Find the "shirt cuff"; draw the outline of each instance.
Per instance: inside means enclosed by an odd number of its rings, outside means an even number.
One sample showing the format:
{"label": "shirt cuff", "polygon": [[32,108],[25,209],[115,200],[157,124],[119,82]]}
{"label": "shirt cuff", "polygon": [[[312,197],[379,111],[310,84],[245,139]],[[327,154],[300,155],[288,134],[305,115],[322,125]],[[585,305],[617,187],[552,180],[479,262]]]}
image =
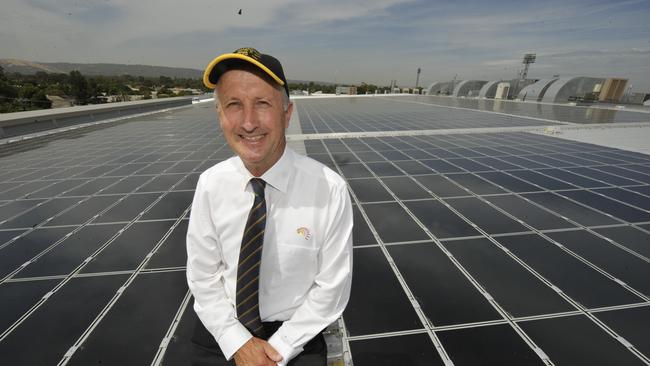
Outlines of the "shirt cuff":
{"label": "shirt cuff", "polygon": [[222,335],[217,341],[226,359],[230,360],[236,352],[240,348],[252,337],[251,333],[241,324],[238,321],[236,324],[226,330]]}
{"label": "shirt cuff", "polygon": [[303,351],[303,347],[297,348],[292,347],[280,334],[280,331],[278,330],[269,338],[268,342],[277,352],[281,354],[282,360],[276,364],[279,366],[286,366],[289,361],[298,354]]}

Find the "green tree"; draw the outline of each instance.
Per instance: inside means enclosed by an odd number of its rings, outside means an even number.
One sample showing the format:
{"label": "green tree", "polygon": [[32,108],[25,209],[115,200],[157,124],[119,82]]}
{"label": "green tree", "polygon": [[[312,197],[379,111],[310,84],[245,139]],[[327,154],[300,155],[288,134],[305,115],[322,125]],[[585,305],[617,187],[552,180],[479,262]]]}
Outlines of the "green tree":
{"label": "green tree", "polygon": [[17,99],[18,97],[18,88],[15,87],[4,72],[4,70],[0,65],[0,113],[4,113],[22,110],[20,104]]}
{"label": "green tree", "polygon": [[0,65],[0,105],[3,112],[5,112],[5,108],[10,109],[15,100],[18,96],[18,89],[13,86],[5,74],[3,69]]}
{"label": "green tree", "polygon": [[150,99],[152,98],[151,93],[151,89],[145,86],[141,86],[139,90],[142,95],[143,95],[143,99]]}
{"label": "green tree", "polygon": [[364,83],[366,82],[362,82],[360,86],[357,87],[357,93],[359,94],[374,93],[377,88],[375,85]]}
{"label": "green tree", "polygon": [[51,95],[58,96],[62,97],[66,95],[60,84],[50,84],[46,86],[44,90],[46,95]]}
{"label": "green tree", "polygon": [[35,75],[34,74],[34,79],[35,83],[40,84],[48,84],[50,83],[50,79],[49,74],[43,71],[37,71]]}
{"label": "green tree", "polygon": [[88,87],[88,102],[93,103],[98,103],[99,101],[97,97],[102,93],[99,90],[99,86],[96,80],[95,79],[91,79],[87,81]]}
{"label": "green tree", "polygon": [[158,90],[157,95],[158,98],[163,98],[175,96],[174,92],[171,90],[165,87],[163,87]]}
{"label": "green tree", "polygon": [[89,90],[88,83],[85,77],[77,70],[72,70],[69,75],[69,82],[72,96],[75,98],[75,103],[82,105],[87,104],[89,96]]}
{"label": "green tree", "polygon": [[35,93],[33,93],[29,101],[30,105],[30,109],[50,109],[52,106],[52,101],[48,100],[44,90],[39,88]]}
{"label": "green tree", "polygon": [[18,95],[18,101],[20,104],[20,110],[46,109],[51,108],[52,102],[48,100],[45,93],[43,89],[30,83],[26,83],[20,89]]}
{"label": "green tree", "polygon": [[171,88],[174,86],[174,82],[172,78],[166,76],[162,76],[162,74],[159,78],[159,85],[160,85],[165,88]]}

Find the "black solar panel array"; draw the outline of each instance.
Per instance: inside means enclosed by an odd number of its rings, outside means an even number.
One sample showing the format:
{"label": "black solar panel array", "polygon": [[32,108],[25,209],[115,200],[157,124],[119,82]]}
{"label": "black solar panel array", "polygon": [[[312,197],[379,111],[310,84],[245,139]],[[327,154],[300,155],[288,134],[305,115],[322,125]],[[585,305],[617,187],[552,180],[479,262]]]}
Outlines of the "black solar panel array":
{"label": "black solar panel array", "polygon": [[[340,172],[348,181],[354,204],[354,277],[351,301],[343,318],[354,365],[443,365],[450,360],[456,365],[641,365],[650,363],[650,156],[529,133],[418,135],[416,131],[426,129],[538,125],[541,121],[512,116],[410,103],[409,97],[395,100],[380,98],[297,101],[304,133],[415,130],[414,136],[320,139],[305,141],[307,154]],[[74,133],[63,139],[51,139],[27,151],[0,149],[0,292],[0,353],[7,364],[148,364],[160,362],[171,365],[188,364],[190,336],[195,319],[185,281],[185,233],[193,189],[200,172],[231,155],[216,125],[211,107],[195,107],[98,130]]]}
{"label": "black solar panel array", "polygon": [[0,179],[0,296],[0,352],[3,364],[22,365],[56,364],[70,355],[69,364],[124,364],[139,365],[151,363],[179,308],[188,299],[184,272],[186,257],[184,245],[188,212],[200,171],[232,155],[219,133],[210,109],[196,108],[151,117],[92,132],[78,131],[62,139],[50,138],[25,152],[12,152],[12,145],[4,146]]}
{"label": "black solar panel array", "polygon": [[[442,345],[454,364],[542,364],[547,355],[554,364],[645,364],[614,337],[622,336],[648,355],[647,322],[650,318],[650,264],[650,232],[642,225],[650,220],[650,197],[640,192],[649,190],[650,158],[644,155],[524,133],[492,134],[346,139],[305,142],[310,156],[340,171],[347,178],[355,198],[355,277],[352,300],[344,316],[355,364],[381,364],[397,349],[408,348],[405,343],[424,342],[421,351],[399,356],[418,364],[443,364],[434,345]],[[630,312],[640,317],[631,322]]]}
{"label": "black solar panel array", "polygon": [[428,103],[406,99],[393,100],[385,98],[351,98],[346,100],[334,99],[323,99],[309,100],[302,103],[299,110],[302,132],[306,134],[312,133],[396,131],[490,127],[501,127],[555,125],[561,123],[520,118],[516,116],[501,114],[492,114],[486,119],[486,113],[475,110],[440,107],[433,108]]}
{"label": "black solar panel array", "polygon": [[525,117],[555,120],[579,124],[648,122],[647,114],[632,109],[628,109],[624,106],[617,106],[611,105],[608,109],[602,106],[591,107],[587,105],[576,106],[560,104],[528,102],[488,99],[466,98],[454,98],[442,96],[410,96],[411,100],[432,105],[473,109],[496,112]]}
{"label": "black solar panel array", "polygon": [[575,106],[499,101],[484,99],[471,99],[428,96],[406,96],[398,98],[379,97],[336,99],[328,98],[307,100],[301,103],[300,114],[302,133],[401,131],[439,129],[506,127],[549,126],[568,124],[585,124],[645,122],[650,121],[650,114],[634,111]]}

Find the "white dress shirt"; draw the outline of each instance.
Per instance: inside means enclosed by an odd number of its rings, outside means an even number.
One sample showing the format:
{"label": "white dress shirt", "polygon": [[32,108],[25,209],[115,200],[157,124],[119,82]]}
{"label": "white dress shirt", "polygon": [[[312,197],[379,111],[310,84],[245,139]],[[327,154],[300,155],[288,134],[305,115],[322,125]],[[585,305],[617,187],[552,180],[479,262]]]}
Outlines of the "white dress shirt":
{"label": "white dress shirt", "polygon": [[[269,342],[284,358],[278,365],[282,366],[303,350],[302,346],[340,316],[348,302],[351,284],[352,264],[352,235],[353,217],[350,199],[345,182],[339,175],[320,163],[286,148],[282,156],[261,178],[267,182],[265,192],[267,215],[259,282],[259,310],[262,321],[284,321],[283,325],[270,337]],[[249,182],[252,176],[239,157],[233,157],[214,166],[202,173],[198,182],[192,206],[187,236],[187,280],[195,299],[194,310],[209,332],[213,335],[227,359],[231,358],[238,349],[253,336],[237,319],[235,308],[236,283],[240,246],[248,214],[255,197]]]}

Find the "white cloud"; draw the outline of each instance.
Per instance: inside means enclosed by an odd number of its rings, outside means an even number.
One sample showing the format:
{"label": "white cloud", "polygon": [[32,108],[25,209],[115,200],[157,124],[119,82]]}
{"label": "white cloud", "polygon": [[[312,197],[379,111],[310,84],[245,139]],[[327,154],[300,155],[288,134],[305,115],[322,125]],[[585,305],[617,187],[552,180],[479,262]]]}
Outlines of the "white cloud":
{"label": "white cloud", "polygon": [[[275,29],[280,32],[330,21],[340,21],[380,14],[388,7],[405,2],[405,0],[340,0],[328,2],[317,1],[275,0],[260,1],[248,0],[239,1],[191,0],[180,2],[173,0],[143,1],[121,0],[94,0],[83,2],[76,0],[63,0],[55,2],[44,0],[7,0],[3,6],[3,11],[0,17],[0,41],[2,54],[49,61],[74,57],[78,62],[86,59],[111,57],[111,49],[136,41],[152,38],[161,39],[187,34],[210,34],[215,37],[226,38],[237,29],[246,29],[250,30],[268,28]],[[242,8],[242,15],[237,13]]]}
{"label": "white cloud", "polygon": [[[532,69],[544,74],[577,69],[582,61],[584,71],[605,73],[617,68],[640,76],[649,63],[646,19],[650,16],[650,0],[604,2],[599,0],[494,2],[433,2],[422,0],[281,0],[253,1],[189,0],[182,2],[167,0],[152,1],[148,0],[5,0],[0,15],[0,57],[22,58],[37,61],[104,62],[139,63],[200,68],[216,54],[243,46],[253,46],[280,56],[288,67],[287,74],[298,79],[361,81],[383,83],[394,78],[411,81],[418,66],[423,68],[422,80],[449,79],[455,74],[485,78],[512,77],[521,66],[521,56],[528,51],[538,53],[538,60]],[[241,7],[243,15],[236,14]]]}
{"label": "white cloud", "polygon": [[297,1],[292,3],[283,11],[283,15],[288,15],[289,20],[293,21],[299,26],[307,26],[330,21],[336,21],[340,22],[361,17],[375,16],[387,14],[386,9],[404,3],[412,2],[414,0],[358,0],[354,1],[344,0],[318,1],[309,0],[311,1]]}
{"label": "white cloud", "polygon": [[511,66],[515,65],[520,64],[522,60],[520,59],[504,59],[502,60],[498,60],[486,61],[482,63],[482,65],[489,66]]}

